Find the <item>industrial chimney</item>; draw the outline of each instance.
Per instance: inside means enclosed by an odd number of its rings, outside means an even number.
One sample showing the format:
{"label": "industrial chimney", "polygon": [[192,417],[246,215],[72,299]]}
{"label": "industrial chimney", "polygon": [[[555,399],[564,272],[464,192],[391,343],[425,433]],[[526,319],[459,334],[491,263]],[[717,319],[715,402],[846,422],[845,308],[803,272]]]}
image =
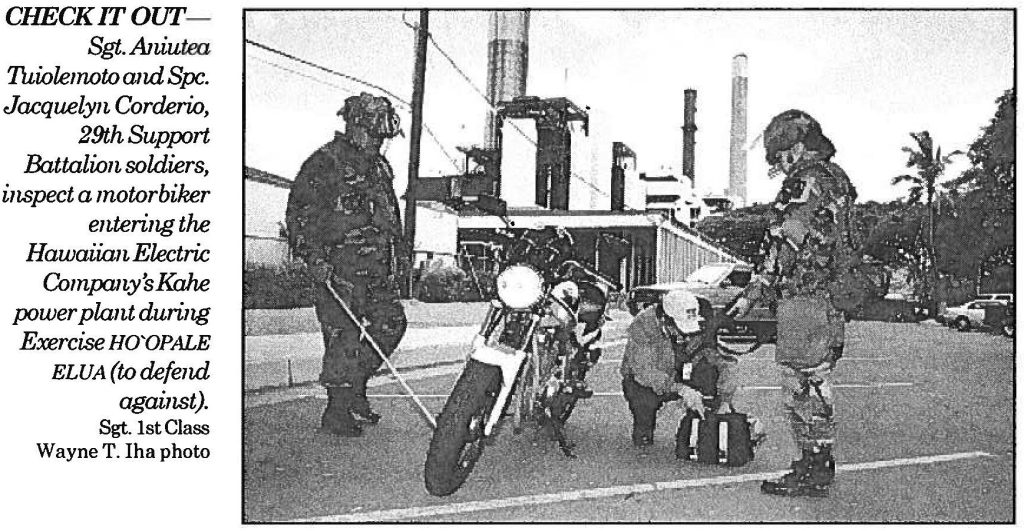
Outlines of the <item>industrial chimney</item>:
{"label": "industrial chimney", "polygon": [[[529,11],[494,11],[490,17],[488,51],[487,98],[492,108],[501,102],[511,100],[526,93],[528,54]],[[486,149],[498,149],[498,133],[494,110],[488,110],[487,114],[484,144]]]}
{"label": "industrial chimney", "polygon": [[732,116],[730,142],[730,166],[729,185],[726,195],[735,201],[735,206],[741,207],[746,205],[747,198],[746,175],[747,102],[747,55],[738,53],[733,59],[732,76]]}
{"label": "industrial chimney", "polygon": [[695,189],[695,133],[697,129],[695,122],[695,114],[696,90],[687,88],[684,92],[684,124],[682,128],[683,134],[682,157],[681,165],[682,169],[682,175],[690,179],[691,189]]}

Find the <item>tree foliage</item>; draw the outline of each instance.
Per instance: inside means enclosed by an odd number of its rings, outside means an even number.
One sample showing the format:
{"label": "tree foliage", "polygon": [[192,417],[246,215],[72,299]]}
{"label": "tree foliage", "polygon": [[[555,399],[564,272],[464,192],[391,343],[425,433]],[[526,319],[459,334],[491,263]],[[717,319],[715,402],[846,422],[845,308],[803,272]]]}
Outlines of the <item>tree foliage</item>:
{"label": "tree foliage", "polygon": [[[904,270],[921,296],[935,295],[940,300],[959,300],[980,283],[983,290],[1000,291],[1012,290],[1015,264],[1015,133],[1016,93],[1011,88],[998,98],[996,113],[965,153],[972,166],[961,175],[945,183],[941,182],[946,166],[957,151],[945,155],[926,131],[911,134],[917,146],[902,148],[908,155],[907,166],[916,172],[892,178],[892,185],[910,184],[905,200],[885,203],[865,202],[854,205],[853,220],[854,238],[868,258],[883,263],[889,271]],[[760,263],[763,237],[772,216],[770,205],[756,205],[700,220],[696,229],[748,262]],[[935,289],[929,293],[929,284]]]}
{"label": "tree foliage", "polygon": [[1001,270],[1000,279],[1001,289],[1012,289],[1012,276],[1004,272],[1015,267],[1015,140],[1016,92],[1010,88],[996,100],[997,108],[993,117],[970,146],[967,155],[973,166],[947,186],[959,197],[953,219],[949,220],[941,238],[947,246],[943,257],[943,266],[952,273],[991,282],[993,273]]}
{"label": "tree foliage", "polygon": [[765,232],[768,228],[772,217],[771,206],[766,204],[759,204],[748,207],[729,211],[720,216],[713,216],[707,217],[698,222],[696,229],[701,232],[712,241],[724,247],[738,257],[749,263],[755,264],[760,262],[761,247]]}
{"label": "tree foliage", "polygon": [[963,154],[958,150],[943,156],[941,147],[936,147],[928,131],[909,134],[918,146],[914,147],[903,146],[902,150],[908,154],[907,168],[916,168],[916,173],[900,175],[892,178],[892,185],[910,183],[907,202],[912,204],[920,202],[922,198],[929,207],[934,203],[939,182],[944,173],[946,166],[950,163],[953,156]]}

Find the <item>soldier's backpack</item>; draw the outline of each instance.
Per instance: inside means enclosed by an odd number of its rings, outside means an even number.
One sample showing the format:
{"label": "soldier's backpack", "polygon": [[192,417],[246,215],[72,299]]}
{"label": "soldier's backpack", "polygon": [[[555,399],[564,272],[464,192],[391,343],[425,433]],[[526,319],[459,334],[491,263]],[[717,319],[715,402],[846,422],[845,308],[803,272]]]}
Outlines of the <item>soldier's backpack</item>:
{"label": "soldier's backpack", "polygon": [[742,466],[753,459],[755,442],[752,437],[748,416],[734,411],[730,413],[716,414],[706,410],[704,420],[692,411],[688,411],[681,421],[676,436],[675,454],[677,458],[695,462],[728,466]]}

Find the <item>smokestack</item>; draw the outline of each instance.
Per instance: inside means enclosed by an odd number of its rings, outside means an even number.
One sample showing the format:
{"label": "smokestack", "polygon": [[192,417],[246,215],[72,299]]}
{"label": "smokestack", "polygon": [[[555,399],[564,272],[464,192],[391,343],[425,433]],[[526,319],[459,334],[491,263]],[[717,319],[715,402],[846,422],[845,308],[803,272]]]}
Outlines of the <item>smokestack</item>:
{"label": "smokestack", "polygon": [[695,134],[697,127],[695,123],[696,101],[696,90],[687,88],[684,92],[684,124],[682,128],[683,134],[682,157],[682,174],[690,179],[691,185],[691,189],[695,189]]}
{"label": "smokestack", "polygon": [[[529,11],[496,11],[491,13],[489,26],[487,92],[488,101],[492,107],[503,101],[510,101],[516,97],[525,95],[527,78],[529,17]],[[488,109],[486,123],[484,145],[485,149],[496,149],[498,134],[495,113]]]}
{"label": "smokestack", "polygon": [[745,206],[747,200],[746,177],[747,102],[747,55],[738,53],[733,59],[732,98],[732,119],[730,141],[730,174],[727,195],[735,200],[740,207]]}

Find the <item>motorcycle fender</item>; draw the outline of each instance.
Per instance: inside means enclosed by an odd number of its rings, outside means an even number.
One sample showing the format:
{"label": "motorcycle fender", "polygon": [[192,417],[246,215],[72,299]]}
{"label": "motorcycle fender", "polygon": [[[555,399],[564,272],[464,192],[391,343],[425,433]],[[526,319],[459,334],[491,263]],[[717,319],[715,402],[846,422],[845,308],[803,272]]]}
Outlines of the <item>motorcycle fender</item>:
{"label": "motorcycle fender", "polygon": [[482,363],[498,367],[501,371],[502,381],[502,387],[495,402],[494,408],[490,413],[488,420],[484,428],[484,435],[489,436],[500,418],[508,399],[515,380],[526,355],[525,351],[517,350],[518,351],[505,350],[484,345],[482,345],[472,351],[470,358]]}

